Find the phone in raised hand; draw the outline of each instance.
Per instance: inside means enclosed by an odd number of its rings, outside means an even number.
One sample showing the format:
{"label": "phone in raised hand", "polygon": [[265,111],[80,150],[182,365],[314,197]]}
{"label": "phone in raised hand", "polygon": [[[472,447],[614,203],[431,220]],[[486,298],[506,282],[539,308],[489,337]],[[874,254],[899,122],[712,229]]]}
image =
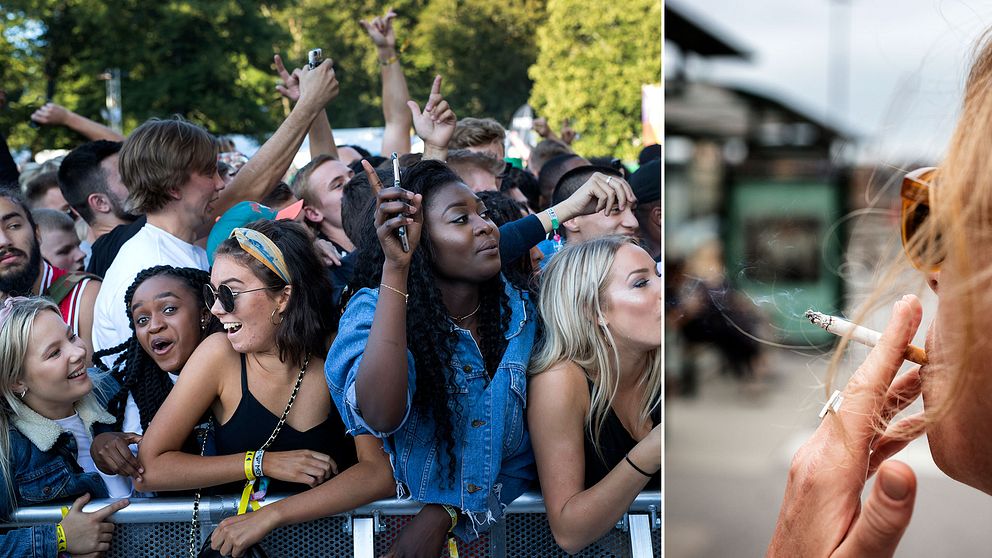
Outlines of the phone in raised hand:
{"label": "phone in raised hand", "polygon": [[310,70],[312,70],[321,64],[323,60],[322,48],[316,48],[308,51],[308,65]]}

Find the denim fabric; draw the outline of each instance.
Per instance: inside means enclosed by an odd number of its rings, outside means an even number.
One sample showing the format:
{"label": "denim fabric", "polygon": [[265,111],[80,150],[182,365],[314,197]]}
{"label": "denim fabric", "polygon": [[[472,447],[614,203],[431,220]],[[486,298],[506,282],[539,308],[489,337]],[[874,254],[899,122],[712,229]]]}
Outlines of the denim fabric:
{"label": "denim fabric", "polygon": [[561,241],[561,247],[559,247],[555,241],[551,239],[547,239],[543,240],[537,244],[538,249],[543,253],[544,257],[539,264],[542,271],[550,261],[552,257],[565,247],[565,241],[564,237]]}
{"label": "denim fabric", "polygon": [[[13,424],[17,422],[23,428],[30,428],[35,439],[52,439],[51,432],[59,428],[54,422],[44,418],[25,407],[20,419],[16,420],[8,427],[10,468],[11,479],[0,477],[0,521],[7,521],[17,507],[60,502],[68,503],[87,492],[94,499],[108,497],[108,490],[98,472],[85,473],[76,461],[77,447],[74,436],[66,431],[54,436],[54,441],[48,449],[41,449]],[[0,538],[0,558],[8,556],[56,556],[57,546],[54,524],[10,531]],[[106,394],[115,391],[117,384],[109,376],[101,374],[94,377],[94,392],[76,404],[79,411],[83,407],[100,413],[106,402]],[[112,430],[112,416],[107,415],[92,424],[93,435]],[[9,482],[13,491],[14,501],[4,488]],[[94,413],[87,412],[87,418],[92,417]],[[28,413],[32,417],[24,418]]]}
{"label": "denim fabric", "polygon": [[411,405],[416,383],[416,372],[412,353],[407,352],[408,384],[406,417],[395,432],[376,432],[363,420],[355,395],[355,382],[374,316],[378,290],[364,289],[354,295],[340,321],[339,332],[325,362],[325,374],[332,397],[350,434],[355,435],[369,433],[383,439],[385,448],[390,457],[397,486],[397,496],[426,503],[445,504],[459,508],[471,521],[460,521],[455,533],[466,541],[474,538],[502,516],[504,506],[521,494],[535,477],[534,460],[524,418],[526,399],[526,370],[535,339],[535,310],[525,294],[506,284],[512,314],[507,334],[508,346],[492,379],[488,379],[481,353],[469,331],[452,326],[458,338],[449,372],[448,391],[459,400],[461,413],[452,410],[455,432],[454,483],[448,481],[446,455],[436,434],[435,422],[429,414]]}
{"label": "denim fabric", "polygon": [[58,550],[56,531],[55,525],[42,525],[12,530],[6,533],[0,534],[0,558],[55,558]]}

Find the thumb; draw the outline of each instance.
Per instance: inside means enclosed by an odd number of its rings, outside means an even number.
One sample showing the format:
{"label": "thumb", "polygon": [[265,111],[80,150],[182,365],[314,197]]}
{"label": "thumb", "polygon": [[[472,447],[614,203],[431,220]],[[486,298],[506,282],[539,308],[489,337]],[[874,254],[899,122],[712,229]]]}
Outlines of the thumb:
{"label": "thumb", "polygon": [[140,443],[143,437],[142,435],[134,433],[126,433],[124,437],[125,441],[129,444],[135,444]]}
{"label": "thumb", "polygon": [[421,118],[421,112],[417,103],[411,100],[407,100],[407,106],[409,107],[414,118]]}
{"label": "thumb", "polygon": [[83,508],[90,500],[90,494],[86,493],[78,498],[74,501],[71,507],[71,511],[82,512]]}
{"label": "thumb", "polygon": [[859,517],[852,528],[847,538],[838,550],[840,556],[862,556],[885,557],[893,556],[900,540],[911,519],[917,488],[915,475],[909,466],[901,462],[889,461],[880,466],[877,479]]}

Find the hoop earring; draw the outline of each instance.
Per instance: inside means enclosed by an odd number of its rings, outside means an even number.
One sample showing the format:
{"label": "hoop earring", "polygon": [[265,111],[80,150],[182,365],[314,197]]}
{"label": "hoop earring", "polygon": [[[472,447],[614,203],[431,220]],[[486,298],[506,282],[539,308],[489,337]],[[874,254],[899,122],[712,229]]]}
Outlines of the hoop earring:
{"label": "hoop earring", "polygon": [[279,325],[284,322],[284,318],[283,316],[280,312],[279,316],[279,320],[277,323],[275,320],[277,309],[274,309],[271,314],[270,317],[270,322],[274,325]]}
{"label": "hoop earring", "polygon": [[26,387],[25,389],[18,393],[17,394],[22,401],[28,391]]}

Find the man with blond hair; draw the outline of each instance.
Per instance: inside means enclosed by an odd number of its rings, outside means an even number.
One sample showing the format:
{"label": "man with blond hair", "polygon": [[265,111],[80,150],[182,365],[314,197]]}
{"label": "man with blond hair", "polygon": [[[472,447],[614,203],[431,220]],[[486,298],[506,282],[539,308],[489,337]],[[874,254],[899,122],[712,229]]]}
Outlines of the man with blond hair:
{"label": "man with blond hair", "polygon": [[355,174],[349,166],[329,155],[317,155],[294,176],[291,185],[294,195],[303,201],[303,212],[305,221],[319,237],[332,243],[340,257],[354,250],[354,244],[344,231],[342,220],[342,201],[344,188]]}
{"label": "man with blond hair", "polygon": [[457,149],[448,151],[447,163],[474,192],[489,191],[498,191],[502,174],[505,168],[505,162],[496,158],[488,152],[473,151],[466,149]]}
{"label": "man with blond hair", "polygon": [[281,178],[296,152],[314,118],[339,91],[332,64],[324,63],[311,70],[302,70],[300,76],[300,100],[280,127],[241,170],[226,188],[217,168],[218,142],[212,135],[197,125],[178,119],[165,120],[151,119],[140,126],[124,141],[119,158],[121,178],[129,191],[129,206],[146,215],[147,223],[124,244],[105,275],[103,287],[96,301],[93,340],[95,351],[117,346],[129,337],[130,329],[127,312],[123,304],[125,292],[140,271],[158,264],[209,269],[207,254],[197,243],[208,235],[211,226],[219,215],[240,201],[261,199]]}
{"label": "man with blond hair", "polygon": [[448,146],[449,149],[467,149],[471,151],[488,153],[500,161],[505,160],[505,147],[506,131],[497,121],[491,118],[469,118],[459,119]]}

